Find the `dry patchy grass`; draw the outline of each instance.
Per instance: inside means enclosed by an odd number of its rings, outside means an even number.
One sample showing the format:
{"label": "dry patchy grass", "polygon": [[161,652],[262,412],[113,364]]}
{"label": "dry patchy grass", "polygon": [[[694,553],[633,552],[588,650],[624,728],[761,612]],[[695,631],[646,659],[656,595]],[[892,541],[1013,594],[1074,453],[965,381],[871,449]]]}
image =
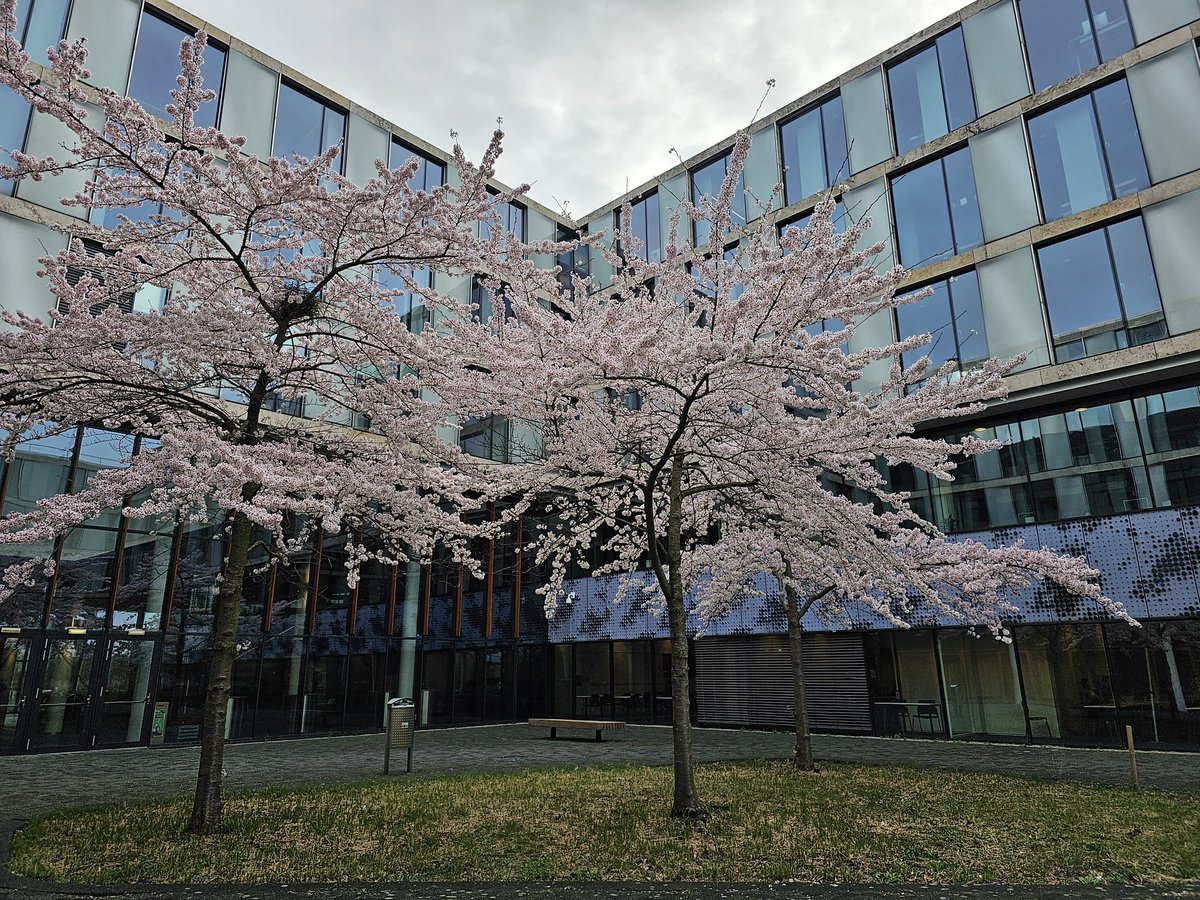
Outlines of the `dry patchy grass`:
{"label": "dry patchy grass", "polygon": [[698,786],[713,815],[706,823],[692,824],[668,819],[672,777],[670,767],[589,768],[388,780],[232,795],[226,802],[226,831],[206,838],[182,834],[190,802],[124,803],[86,811],[67,811],[36,820],[16,837],[11,866],[18,874],[77,882],[481,881],[559,879],[586,880],[775,880],[874,882],[1111,882],[1200,878],[1200,795],[1026,780],[1007,776],[856,765],[829,765],[819,773],[798,773],[784,763],[740,762],[699,766]]}

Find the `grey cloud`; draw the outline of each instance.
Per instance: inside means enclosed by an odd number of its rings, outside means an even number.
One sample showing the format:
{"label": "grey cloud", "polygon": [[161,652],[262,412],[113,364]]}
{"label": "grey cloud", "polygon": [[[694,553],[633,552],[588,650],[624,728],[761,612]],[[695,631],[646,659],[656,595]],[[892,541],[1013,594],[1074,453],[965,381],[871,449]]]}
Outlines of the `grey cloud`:
{"label": "grey cloud", "polygon": [[580,216],[672,166],[671,146],[687,159],[750,122],[769,77],[778,80],[761,113],[776,109],[958,8],[965,0],[627,0],[564,3],[553,0],[425,0],[341,0],[333,4],[308,0],[176,0],[187,9],[438,146],[448,146],[450,130],[456,130],[470,155],[479,154],[500,116],[508,136],[498,175],[508,183],[532,182],[532,197],[550,205],[569,200],[571,213]]}

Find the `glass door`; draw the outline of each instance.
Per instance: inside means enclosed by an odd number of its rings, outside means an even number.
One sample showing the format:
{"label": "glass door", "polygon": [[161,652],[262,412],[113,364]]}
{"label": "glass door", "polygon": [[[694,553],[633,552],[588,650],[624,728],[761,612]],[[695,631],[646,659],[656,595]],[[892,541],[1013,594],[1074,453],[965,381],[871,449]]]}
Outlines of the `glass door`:
{"label": "glass door", "polygon": [[47,638],[42,660],[38,689],[34,695],[27,749],[33,752],[80,749],[86,746],[88,711],[93,689],[97,640],[89,638],[52,638]]}
{"label": "glass door", "polygon": [[30,660],[33,656],[31,649],[32,642],[29,638],[3,637],[0,641],[0,754],[14,753],[24,749],[21,733],[20,720],[27,704],[28,688],[26,681]]}
{"label": "glass door", "polygon": [[94,721],[94,738],[90,743],[97,747],[113,747],[146,744],[151,717],[151,702],[154,684],[156,639],[152,638],[124,638],[110,640],[105,656],[103,677],[97,696],[98,701]]}

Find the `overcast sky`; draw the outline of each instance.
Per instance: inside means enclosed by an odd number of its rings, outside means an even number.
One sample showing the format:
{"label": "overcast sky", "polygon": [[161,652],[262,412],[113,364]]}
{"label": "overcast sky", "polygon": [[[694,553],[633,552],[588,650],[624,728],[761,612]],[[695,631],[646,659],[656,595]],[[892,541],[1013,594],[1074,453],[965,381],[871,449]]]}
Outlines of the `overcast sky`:
{"label": "overcast sky", "polygon": [[532,183],[531,197],[557,210],[562,203],[578,217],[673,166],[672,146],[686,159],[752,121],[768,79],[777,79],[760,115],[780,107],[959,8],[964,0],[455,0],[175,0],[195,14],[440,147],[450,146],[449,131],[457,130],[470,158],[477,159],[498,116],[508,137],[497,176],[507,184]]}

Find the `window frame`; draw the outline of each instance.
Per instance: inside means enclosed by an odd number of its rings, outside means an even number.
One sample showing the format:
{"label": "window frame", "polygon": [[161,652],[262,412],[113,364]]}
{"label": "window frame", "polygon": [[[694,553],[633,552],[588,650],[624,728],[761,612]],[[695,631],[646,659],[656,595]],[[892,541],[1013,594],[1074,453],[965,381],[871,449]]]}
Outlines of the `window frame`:
{"label": "window frame", "polygon": [[[886,61],[883,65],[883,81],[885,85],[887,116],[890,121],[891,140],[896,157],[900,157],[926,146],[933,141],[966,126],[980,118],[979,105],[970,64],[970,58],[966,51],[965,35],[960,22],[918,46],[895,58]],[[926,138],[921,142],[901,151],[893,99],[892,71],[902,65],[929,51],[933,51],[937,66],[942,105],[948,129],[940,135]],[[963,45],[965,66],[967,74],[967,85],[973,109],[973,116],[957,126],[953,124],[946,89],[947,80],[939,43],[943,38],[956,31]]]}
{"label": "window frame", "polygon": [[[274,101],[274,116],[272,124],[271,158],[285,158],[276,152],[280,119],[279,109],[283,90],[286,87],[322,106],[321,133],[320,143],[324,145],[325,115],[330,109],[338,112],[343,117],[343,125],[340,137],[342,147],[338,156],[337,174],[344,176],[347,156],[347,135],[349,124],[349,112],[319,94],[281,73],[277,73],[276,90]],[[320,146],[317,153],[323,153],[329,146]]]}
{"label": "window frame", "polygon": [[[1172,336],[1162,301],[1158,275],[1149,248],[1149,236],[1145,229],[1144,219],[1140,211],[1108,220],[1096,226],[1077,231],[1032,245],[1034,266],[1046,322],[1049,348],[1054,366],[1091,358],[1149,343],[1167,339]],[[1041,251],[1099,232],[1103,233],[1113,287],[1121,317],[1121,328],[1128,342],[1130,327],[1130,321],[1109,229],[1114,226],[1137,219],[1141,224],[1154,281],[1154,289],[1159,298],[1163,336],[1154,340],[1136,343],[1130,341],[1123,347],[1075,357],[1060,359],[1059,344],[1056,338],[1055,328],[1050,299],[1046,290],[1046,282]],[[1074,342],[1062,342],[1063,346]]]}
{"label": "window frame", "polygon": [[[720,162],[723,169],[721,183],[727,177],[729,161],[732,155],[732,147],[688,169],[689,194],[693,205],[699,206],[699,199],[696,192],[696,174]],[[741,226],[731,223],[730,232],[744,230],[748,222],[748,211],[746,207],[745,186],[745,173],[744,169],[739,175],[740,190],[735,190],[735,199],[730,208],[731,219],[736,211],[736,200],[739,195],[741,199]],[[703,223],[693,220],[690,225],[693,247],[707,246],[714,242],[711,234],[707,235],[702,245],[698,240],[697,227],[702,224],[709,225],[707,222]],[[723,246],[726,242],[725,235],[721,235],[719,239]],[[708,193],[702,196],[709,197]]]}
{"label": "window frame", "polygon": [[[784,205],[788,206],[849,180],[852,176],[850,170],[849,146],[850,142],[846,129],[844,107],[841,112],[842,130],[842,145],[846,148],[845,157],[836,173],[830,173],[829,143],[826,121],[826,108],[836,101],[840,106],[842,102],[841,91],[837,90],[821,98],[797,112],[778,121],[776,128],[776,134],[779,145],[780,180],[784,186]],[[817,117],[821,143],[821,154],[824,186],[815,192],[798,197],[792,197],[789,188],[787,175],[791,167],[787,159],[788,142],[785,138],[784,129],[814,113]],[[845,172],[844,177],[834,179],[832,175]]]}
{"label": "window frame", "polygon": [[[129,93],[138,56],[138,49],[141,42],[144,18],[148,15],[182,32],[185,37],[194,37],[197,29],[193,29],[191,25],[176,17],[148,3],[143,3],[139,16],[130,57],[129,69],[126,76],[126,95],[144,106],[143,101],[134,98]],[[231,48],[223,42],[208,36],[207,46],[220,50],[224,56],[219,83],[215,86],[206,80],[205,88],[217,91],[214,100],[213,125],[204,127],[219,128],[222,116],[226,82],[229,68],[229,56]],[[167,93],[174,87],[168,85]],[[278,93],[277,89],[276,104],[276,114]],[[71,0],[72,7],[76,0]]]}
{"label": "window frame", "polygon": [[[1048,223],[1062,220],[1148,189],[1155,184],[1150,177],[1144,142],[1130,93],[1130,113],[1134,120],[1138,148],[1141,154],[1142,165],[1146,172],[1146,186],[1121,194],[1117,194],[1103,122],[1095,96],[1099,91],[1119,83],[1124,83],[1128,92],[1128,80],[1124,71],[1109,78],[1088,85],[1051,103],[1039,107],[1022,117],[1027,143],[1028,158],[1042,223]],[[1099,137],[1098,147],[1104,168],[1104,175],[1109,195],[1108,199],[1099,204],[1050,217],[1046,205],[1039,172],[1038,156],[1032,128],[1033,121],[1084,99],[1089,100],[1093,124]]]}
{"label": "window frame", "polygon": [[[923,157],[901,171],[893,171],[887,175],[887,197],[891,214],[892,229],[896,247],[896,261],[906,269],[915,271],[933,263],[950,259],[986,245],[987,239],[983,232],[982,213],[979,204],[978,186],[974,178],[974,163],[970,153],[970,145],[966,140],[940,153]],[[903,180],[904,176],[935,164],[939,166],[947,218],[952,243],[945,255],[931,256],[910,263],[904,260],[901,236],[901,219],[898,214],[894,188],[897,181]],[[964,151],[970,164],[972,183],[974,190],[974,206],[979,225],[979,242],[960,248],[955,221],[954,208],[951,202],[949,182],[945,162],[948,158]]]}

